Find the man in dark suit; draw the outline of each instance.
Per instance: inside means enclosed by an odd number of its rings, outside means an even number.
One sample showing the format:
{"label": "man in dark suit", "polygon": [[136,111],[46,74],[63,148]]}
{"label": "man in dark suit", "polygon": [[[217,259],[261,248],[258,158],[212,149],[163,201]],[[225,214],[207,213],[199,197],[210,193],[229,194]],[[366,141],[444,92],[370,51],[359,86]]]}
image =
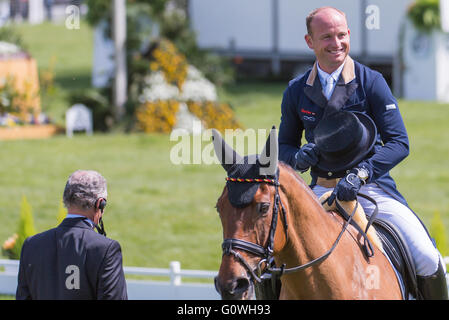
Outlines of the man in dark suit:
{"label": "man in dark suit", "polygon": [[[63,201],[68,210],[67,216],[58,227],[49,230],[31,237],[24,242],[21,253],[16,299],[65,299],[87,300],[104,299],[127,299],[126,284],[122,264],[122,257],[120,244],[116,241],[106,237],[102,226],[101,219],[106,202],[107,196],[106,180],[96,171],[78,171],[73,173],[68,179],[63,196]],[[98,229],[101,234],[95,232],[94,228]]]}
{"label": "man in dark suit", "polygon": [[[311,186],[317,197],[333,189],[332,197],[347,201],[356,200],[359,190],[377,201],[379,212],[377,217],[390,222],[402,232],[410,248],[416,269],[419,290],[424,299],[447,299],[448,295],[445,277],[445,265],[440,254],[432,242],[424,226],[408,205],[406,201],[397,189],[394,181],[388,172],[409,155],[409,141],[405,126],[396,100],[381,74],[354,60],[349,56],[350,44],[350,31],[348,27],[345,13],[333,7],[322,7],[311,12],[306,19],[307,33],[304,40],[316,56],[316,61],[311,69],[291,81],[284,93],[281,109],[282,114],[279,132],[279,158],[297,170],[305,172],[310,168],[312,179]],[[374,145],[369,153],[355,163],[348,162],[345,166],[331,168],[323,165],[324,149],[319,147],[316,135],[316,129],[321,120],[343,111],[363,114],[363,118],[369,117],[373,122],[377,132]],[[369,216],[374,212],[374,206],[367,200],[360,198],[359,202]],[[329,149],[337,149],[338,144],[332,144],[325,147]],[[355,130],[352,135],[362,138]],[[303,135],[307,143],[301,144]],[[341,130],[344,123],[340,123]]]}

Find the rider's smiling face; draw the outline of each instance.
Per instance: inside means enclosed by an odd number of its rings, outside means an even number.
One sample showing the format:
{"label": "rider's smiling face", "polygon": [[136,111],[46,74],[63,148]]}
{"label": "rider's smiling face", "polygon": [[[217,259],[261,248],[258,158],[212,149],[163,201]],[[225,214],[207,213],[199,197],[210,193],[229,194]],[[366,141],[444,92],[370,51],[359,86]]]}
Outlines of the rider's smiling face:
{"label": "rider's smiling face", "polygon": [[350,31],[348,28],[345,16],[329,7],[320,11],[314,16],[310,26],[311,28],[311,34],[308,34],[304,37],[309,48],[313,50],[315,54],[321,69],[327,73],[331,73],[337,69],[344,61],[349,52],[350,46]]}

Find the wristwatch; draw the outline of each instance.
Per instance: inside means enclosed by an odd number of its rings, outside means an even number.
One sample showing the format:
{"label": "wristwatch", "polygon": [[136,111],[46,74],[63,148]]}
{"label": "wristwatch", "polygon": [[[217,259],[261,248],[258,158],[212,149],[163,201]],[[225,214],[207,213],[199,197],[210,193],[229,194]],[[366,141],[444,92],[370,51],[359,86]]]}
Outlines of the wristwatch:
{"label": "wristwatch", "polygon": [[355,169],[357,172],[357,177],[361,180],[363,184],[366,184],[366,182],[369,177],[369,173],[367,169],[363,168],[357,168]]}

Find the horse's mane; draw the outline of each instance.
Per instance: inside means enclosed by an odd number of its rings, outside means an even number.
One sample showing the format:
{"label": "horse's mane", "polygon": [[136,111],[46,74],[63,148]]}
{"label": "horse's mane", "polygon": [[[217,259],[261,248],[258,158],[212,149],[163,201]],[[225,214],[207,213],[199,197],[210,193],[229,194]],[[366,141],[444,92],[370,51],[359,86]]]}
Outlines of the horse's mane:
{"label": "horse's mane", "polygon": [[[304,180],[291,166],[284,162],[280,161],[279,164],[280,170],[283,170],[287,177],[289,177],[292,181],[297,183],[306,193],[318,203],[319,203],[319,199],[309,186],[308,186]],[[282,182],[281,184],[281,188],[283,192],[288,193],[288,192],[287,188],[283,187]],[[280,175],[281,177],[281,172]]]}
{"label": "horse's mane", "polygon": [[279,161],[279,167],[283,168],[285,170],[290,174],[300,183],[305,184],[305,182],[299,174],[288,164],[282,161]]}

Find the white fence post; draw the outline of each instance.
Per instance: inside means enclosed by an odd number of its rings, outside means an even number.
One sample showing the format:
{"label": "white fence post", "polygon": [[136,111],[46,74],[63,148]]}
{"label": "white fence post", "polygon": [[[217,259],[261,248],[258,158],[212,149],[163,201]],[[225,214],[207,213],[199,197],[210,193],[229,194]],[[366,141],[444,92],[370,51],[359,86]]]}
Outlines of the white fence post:
{"label": "white fence post", "polygon": [[171,261],[170,264],[170,283],[175,286],[177,286],[181,285],[181,274],[180,276],[181,270],[181,265],[179,261]]}

